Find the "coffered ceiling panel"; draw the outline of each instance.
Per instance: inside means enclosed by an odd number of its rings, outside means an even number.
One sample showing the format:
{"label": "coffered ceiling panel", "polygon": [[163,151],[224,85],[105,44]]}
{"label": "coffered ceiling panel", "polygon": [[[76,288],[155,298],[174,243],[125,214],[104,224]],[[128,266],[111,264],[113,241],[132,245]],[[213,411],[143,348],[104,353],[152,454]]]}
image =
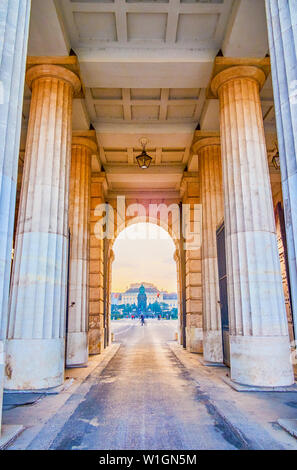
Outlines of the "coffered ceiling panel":
{"label": "coffered ceiling panel", "polygon": [[[107,174],[110,189],[129,188],[133,190],[140,187],[154,189],[169,188],[177,190],[183,170],[197,171],[197,162],[190,153],[193,134],[199,122],[201,129],[214,130],[219,127],[218,100],[205,100],[206,92],[212,72],[214,60],[220,49],[227,56],[246,57],[264,57],[267,51],[265,23],[264,0],[45,0],[32,0],[32,9],[29,46],[29,55],[68,55],[71,48],[77,56],[85,91],[85,99],[75,100],[73,108],[73,129],[88,129],[91,122],[96,130],[100,154],[100,161]],[[271,79],[268,79],[261,93],[262,107],[265,125],[275,127],[275,120]],[[140,174],[135,157],[141,152],[139,141],[144,137],[148,140],[147,151],[152,158],[151,169]],[[30,94],[27,89],[24,99],[23,122],[27,122],[29,112]],[[253,3],[253,11],[257,11],[257,18],[253,18],[253,13],[246,3]]]}
{"label": "coffered ceiling panel", "polygon": [[83,12],[74,12],[73,17],[79,39],[88,41],[89,40],[112,41],[117,41],[116,23],[115,14],[106,12],[105,13]]}
{"label": "coffered ceiling panel", "polygon": [[127,37],[128,41],[135,41],[139,40],[146,41],[165,41],[166,36],[167,14],[165,13],[127,13]]}
{"label": "coffered ceiling panel", "polygon": [[95,1],[71,0],[61,0],[59,4],[68,30],[71,42],[73,48],[92,47],[104,43],[107,48],[109,44],[113,46],[129,47],[134,43],[143,47],[150,47],[157,42],[165,47],[189,43],[196,47],[202,46],[206,40],[211,42],[206,47],[220,47],[223,40],[229,14],[234,0],[142,0],[99,0]]}
{"label": "coffered ceiling panel", "polygon": [[217,26],[219,21],[220,15],[216,14],[180,14],[179,17],[177,30],[177,34],[176,41],[195,41],[211,39],[215,34]]}
{"label": "coffered ceiling panel", "polygon": [[95,104],[95,107],[96,117],[108,120],[121,120],[124,118],[123,107],[124,106],[114,104],[108,105],[99,105]]}
{"label": "coffered ceiling panel", "polygon": [[174,105],[169,105],[167,109],[167,119],[170,120],[172,119],[176,120],[180,120],[184,118],[189,119],[193,119],[194,121],[194,115],[196,107],[195,105],[184,105],[180,106]]}
{"label": "coffered ceiling panel", "polygon": [[200,90],[199,88],[187,88],[183,89],[179,88],[171,88],[169,91],[169,98],[172,99],[197,99],[199,98]]}
{"label": "coffered ceiling panel", "polygon": [[97,99],[108,99],[112,100],[113,99],[117,99],[121,100],[122,98],[122,89],[118,88],[91,88],[91,92],[92,98]]}
{"label": "coffered ceiling panel", "polygon": [[187,122],[198,123],[202,107],[204,101],[205,91],[197,88],[183,89],[137,88],[132,89],[102,88],[86,88],[86,99],[88,110],[93,122],[101,122],[110,123],[122,121],[125,122],[138,122],[149,123],[153,121],[157,122],[173,122],[178,123]]}
{"label": "coffered ceiling panel", "polygon": [[133,87],[130,91],[130,95],[132,100],[142,99],[155,100],[153,99],[160,100],[161,98],[161,89],[155,88],[137,88],[133,89]]}
{"label": "coffered ceiling panel", "polygon": [[156,105],[132,105],[131,110],[132,114],[131,115],[132,120],[148,121],[153,120],[159,120],[160,106]]}

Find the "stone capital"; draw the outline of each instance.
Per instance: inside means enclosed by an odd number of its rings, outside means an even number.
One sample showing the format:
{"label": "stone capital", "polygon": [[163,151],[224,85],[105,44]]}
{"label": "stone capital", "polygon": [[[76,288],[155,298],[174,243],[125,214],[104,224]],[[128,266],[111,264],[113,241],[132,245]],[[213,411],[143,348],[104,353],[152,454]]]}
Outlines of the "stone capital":
{"label": "stone capital", "polygon": [[199,133],[195,134],[194,141],[192,145],[192,152],[196,155],[198,155],[201,150],[206,147],[215,146],[221,146],[220,135],[218,132],[214,132],[206,133],[207,132]]}
{"label": "stone capital", "polygon": [[81,82],[79,78],[75,73],[68,69],[62,66],[49,64],[43,64],[39,65],[32,66],[27,72],[26,77],[26,82],[30,89],[32,89],[33,83],[37,80],[46,78],[50,78],[60,80],[65,82],[72,86],[74,96],[78,95],[81,89]]}
{"label": "stone capital", "polygon": [[[184,172],[184,174],[180,184],[180,195],[182,199],[187,193],[188,187],[191,185],[199,185],[199,173],[197,172]],[[197,193],[197,197],[199,197],[199,193]]]}
{"label": "stone capital", "polygon": [[97,183],[107,184],[106,172],[93,172],[92,175],[92,182]]}
{"label": "stone capital", "polygon": [[220,88],[227,83],[233,81],[237,79],[242,79],[253,80],[259,85],[259,89],[262,88],[266,80],[266,76],[264,72],[261,68],[255,66],[243,65],[237,66],[232,66],[223,70],[216,75],[212,80],[211,85],[211,89],[214,96],[218,97]]}
{"label": "stone capital", "polygon": [[90,139],[85,137],[81,137],[75,136],[72,139],[72,148],[75,147],[84,147],[88,148],[91,152],[93,154],[97,154],[98,152],[98,150],[97,143]]}

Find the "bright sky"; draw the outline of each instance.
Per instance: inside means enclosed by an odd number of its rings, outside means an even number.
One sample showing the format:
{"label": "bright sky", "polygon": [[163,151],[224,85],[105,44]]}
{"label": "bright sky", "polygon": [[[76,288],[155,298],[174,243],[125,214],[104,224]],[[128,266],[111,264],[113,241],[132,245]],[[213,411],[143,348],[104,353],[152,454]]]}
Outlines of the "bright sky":
{"label": "bright sky", "polygon": [[154,224],[148,223],[138,223],[128,227],[120,233],[113,246],[115,257],[112,267],[112,292],[124,292],[131,283],[140,282],[150,282],[154,284],[161,290],[165,290],[169,292],[177,292],[176,264],[173,258],[175,247],[174,243],[169,234],[162,228]]}

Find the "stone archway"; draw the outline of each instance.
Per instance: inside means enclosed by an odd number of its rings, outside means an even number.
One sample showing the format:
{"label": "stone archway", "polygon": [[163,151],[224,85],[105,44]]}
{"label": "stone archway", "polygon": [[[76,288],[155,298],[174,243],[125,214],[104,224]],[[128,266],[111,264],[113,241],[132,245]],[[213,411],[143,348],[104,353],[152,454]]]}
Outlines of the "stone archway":
{"label": "stone archway", "polygon": [[[121,226],[120,230],[117,231],[117,236],[112,240],[110,240],[109,245],[107,259],[108,257],[107,270],[107,274],[106,274],[108,286],[107,291],[107,296],[106,300],[107,304],[105,315],[109,323],[111,316],[111,297],[112,275],[113,262],[115,259],[114,249],[114,244],[122,232],[123,232],[132,226],[136,226],[139,224],[143,224],[147,225],[147,229],[150,230],[150,225],[159,227],[170,236],[169,244],[171,240],[174,247],[173,259],[176,265],[175,269],[176,285],[176,289],[178,297],[178,318],[179,322],[178,333],[179,340],[182,341],[183,334],[181,329],[183,324],[183,317],[184,313],[182,307],[182,303],[180,298],[182,289],[181,288],[180,263],[180,251],[179,240],[172,238],[172,230],[169,230],[162,221],[148,217],[145,221],[143,217],[136,217],[129,223]],[[110,327],[108,323],[107,329],[110,333]]]}
{"label": "stone archway", "polygon": [[[110,342],[110,329],[108,323],[110,308],[110,295],[111,275],[113,256],[112,248],[114,241],[121,231],[131,224],[142,222],[152,223],[165,229],[174,241],[176,248],[174,257],[177,265],[177,278],[179,313],[179,342],[191,352],[202,353],[203,342],[202,315],[201,262],[201,248],[199,244],[193,249],[184,248],[184,242],[180,236],[181,231],[180,222],[180,208],[181,200],[171,200],[144,199],[134,200],[127,198],[121,208],[125,213],[125,218],[117,213],[117,217],[111,216],[111,224],[113,231],[108,240],[100,240],[95,236],[98,231],[98,223],[102,217],[102,213],[96,212],[96,203],[101,205],[103,201],[102,188],[102,182],[103,174],[92,178],[91,201],[90,265],[89,344],[89,354],[99,354]],[[189,226],[194,222],[195,212],[200,201],[198,189],[199,185],[197,175],[184,180],[184,191],[182,202],[190,207],[189,214]],[[107,202],[111,212],[117,208],[117,199],[112,199]],[[196,228],[197,234],[200,240],[200,227]]]}

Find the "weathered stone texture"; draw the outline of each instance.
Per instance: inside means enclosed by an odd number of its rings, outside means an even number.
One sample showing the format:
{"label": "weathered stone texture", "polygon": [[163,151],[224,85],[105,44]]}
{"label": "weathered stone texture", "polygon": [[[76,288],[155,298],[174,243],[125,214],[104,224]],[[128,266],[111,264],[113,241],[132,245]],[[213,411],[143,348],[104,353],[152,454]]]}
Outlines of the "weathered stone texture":
{"label": "weathered stone texture", "polygon": [[23,96],[29,24],[31,0],[1,0],[0,7],[0,128],[0,258],[0,435],[1,433],[2,399],[4,364],[4,342],[6,335],[11,262],[11,255],[13,236],[14,221],[20,136]]}
{"label": "weathered stone texture", "polygon": [[222,151],[224,198],[225,209],[226,251],[228,286],[228,299],[230,334],[231,377],[235,381],[249,385],[263,386],[291,385],[293,381],[286,316],[272,200],[259,90],[265,81],[265,74],[260,68],[251,66],[234,66],[219,73],[212,82],[212,90],[219,95]]}
{"label": "weathered stone texture", "polygon": [[88,335],[89,345],[89,354],[92,355],[101,353],[104,348],[104,320],[103,285],[103,239],[97,236],[98,230],[98,223],[99,218],[94,212],[97,206],[104,203],[103,195],[102,182],[98,182],[96,175],[91,175],[91,191],[90,214],[90,224],[89,273],[89,331]]}
{"label": "weathered stone texture", "polygon": [[32,89],[32,95],[26,149],[23,181],[16,237],[16,245],[12,279],[10,311],[8,329],[7,360],[11,373],[6,379],[6,387],[12,389],[29,389],[53,387],[62,384],[64,377],[64,349],[67,269],[69,176],[71,153],[72,102],[73,94],[80,90],[80,80],[74,73],[62,67],[49,65],[31,67],[27,73],[27,83]]}
{"label": "weathered stone texture", "polygon": [[266,5],[271,64],[271,70],[273,83],[275,111],[276,117],[281,170],[283,195],[287,238],[292,304],[294,317],[295,331],[297,331],[297,53],[297,9],[295,0],[278,1],[274,0],[266,0]]}
{"label": "weathered stone texture", "polygon": [[199,353],[203,353],[203,329],[202,306],[202,253],[200,244],[201,238],[200,230],[201,226],[199,222],[201,219],[201,210],[196,205],[200,204],[200,185],[198,177],[184,178],[185,190],[183,200],[183,204],[189,204],[189,221],[190,231],[197,236],[197,241],[188,250],[187,248],[185,254],[186,296],[186,310],[187,314],[186,325],[186,347],[190,352]]}

